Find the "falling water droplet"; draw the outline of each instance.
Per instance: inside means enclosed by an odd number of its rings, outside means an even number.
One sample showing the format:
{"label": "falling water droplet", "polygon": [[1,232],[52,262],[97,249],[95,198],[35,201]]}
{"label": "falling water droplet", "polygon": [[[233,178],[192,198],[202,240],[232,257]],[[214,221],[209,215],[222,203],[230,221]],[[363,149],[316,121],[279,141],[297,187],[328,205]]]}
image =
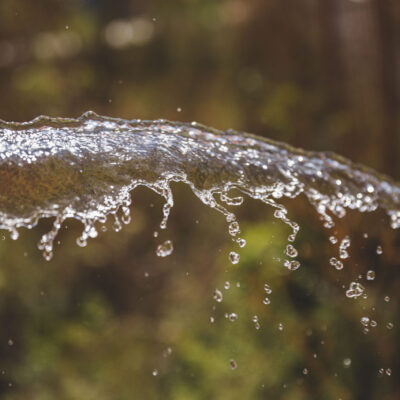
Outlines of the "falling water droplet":
{"label": "falling water droplet", "polygon": [[272,291],[269,285],[267,284],[265,284],[264,287],[264,289],[267,294],[271,294],[272,292]]}
{"label": "falling water droplet", "polygon": [[237,320],[238,319],[238,315],[237,314],[232,312],[232,313],[229,314],[229,317],[228,317],[231,322],[233,322]]}
{"label": "falling water droplet", "polygon": [[393,329],[394,325],[392,322],[388,322],[386,325],[387,329],[389,329],[389,330]]}
{"label": "falling water droplet", "polygon": [[121,231],[122,227],[122,226],[117,215],[115,213],[114,216],[114,222],[112,226],[113,230],[116,232],[117,232]]}
{"label": "falling water droplet", "polygon": [[156,252],[157,256],[162,257],[166,257],[173,253],[173,244],[171,240],[166,240],[166,241],[158,246]]}
{"label": "falling water droplet", "polygon": [[237,364],[235,360],[231,359],[230,362],[231,369],[234,370],[237,368]]}
{"label": "falling water droplet", "polygon": [[350,285],[349,289],[346,292],[346,296],[349,298],[357,298],[363,294],[365,289],[360,283],[356,282],[352,282]]}
{"label": "falling water droplet", "polygon": [[338,241],[338,240],[335,236],[331,236],[330,235],[329,240],[332,244],[336,244]]}
{"label": "falling water droplet", "polygon": [[19,234],[17,230],[16,229],[12,229],[14,230],[11,230],[10,234],[10,238],[13,240],[17,240],[19,236]]}
{"label": "falling water droplet", "polygon": [[220,302],[218,303],[222,302],[223,298],[223,294],[222,293],[219,289],[215,289],[213,297],[215,301]]}
{"label": "falling water droplet", "polygon": [[378,245],[376,249],[376,254],[381,255],[383,253],[383,249],[382,246]]}
{"label": "falling water droplet", "polygon": [[159,373],[157,369],[154,369],[152,372],[152,374],[154,377],[159,375],[157,374]]}
{"label": "falling water droplet", "polygon": [[237,253],[233,251],[232,250],[229,254],[229,258],[232,264],[238,264],[240,259],[240,255]]}
{"label": "falling water droplet", "polygon": [[350,358],[346,358],[343,360],[343,364],[345,368],[349,368],[351,365],[352,360]]}
{"label": "falling water droplet", "polygon": [[76,240],[77,245],[81,247],[85,247],[87,245],[87,241],[86,239],[83,235],[79,237]]}
{"label": "falling water droplet", "polygon": [[269,305],[271,302],[269,298],[265,297],[263,301],[263,302],[265,305]]}
{"label": "falling water droplet", "polygon": [[339,260],[334,257],[331,257],[330,260],[330,265],[334,266],[337,270],[339,270],[343,269],[343,265],[342,261]]}
{"label": "falling water droplet", "polygon": [[289,244],[288,244],[286,248],[286,252],[285,252],[287,256],[292,257],[292,258],[297,257],[298,253],[298,252],[294,247],[293,245]]}
{"label": "falling water droplet", "polygon": [[239,245],[239,247],[243,248],[246,244],[246,240],[242,238],[238,238],[236,241]]}
{"label": "falling water droplet", "polygon": [[279,323],[278,325],[278,329],[281,331],[283,331],[284,327],[282,323]]}
{"label": "falling water droplet", "polygon": [[296,260],[290,260],[292,261],[286,260],[284,262],[284,266],[290,270],[292,271],[297,270],[300,266],[300,262]]}
{"label": "falling water droplet", "polygon": [[256,330],[259,330],[260,328],[260,324],[258,318],[257,314],[256,316],[255,314],[252,318],[252,320],[254,324]]}
{"label": "falling water droplet", "polygon": [[224,289],[226,290],[230,289],[230,282],[228,281],[227,280],[224,284]]}
{"label": "falling water droplet", "polygon": [[172,353],[172,349],[171,347],[167,347],[163,352],[163,357],[165,358],[169,357]]}
{"label": "falling water droplet", "polygon": [[350,247],[351,242],[349,236],[347,236],[342,239],[342,240],[339,247],[339,255],[341,259],[347,259],[349,256],[349,252],[348,254],[347,248]]}
{"label": "falling water droplet", "polygon": [[362,325],[364,326],[368,326],[370,321],[369,317],[362,317],[361,320],[360,319]]}
{"label": "falling water droplet", "polygon": [[239,225],[237,221],[234,221],[229,224],[229,234],[232,236],[236,236],[239,232],[240,234],[240,229]]}
{"label": "falling water droplet", "polygon": [[366,275],[367,280],[374,280],[375,278],[375,272],[373,270],[369,270]]}

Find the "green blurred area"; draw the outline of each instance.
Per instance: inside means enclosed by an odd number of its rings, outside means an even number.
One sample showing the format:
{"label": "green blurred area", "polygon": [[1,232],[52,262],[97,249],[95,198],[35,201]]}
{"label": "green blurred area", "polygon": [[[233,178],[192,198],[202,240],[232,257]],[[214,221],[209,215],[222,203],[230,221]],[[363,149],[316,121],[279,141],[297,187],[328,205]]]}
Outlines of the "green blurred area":
{"label": "green blurred area", "polygon": [[[9,400],[86,399],[112,400],[151,399],[294,399],[400,399],[399,303],[399,233],[390,230],[387,219],[378,212],[371,215],[348,214],[332,231],[326,231],[304,198],[286,203],[291,217],[302,225],[296,244],[303,267],[291,273],[282,266],[289,228],[272,217],[272,210],[247,198],[237,212],[247,247],[240,249],[232,243],[223,217],[199,204],[188,188],[175,184],[175,204],[167,231],[159,231],[162,200],[143,188],[133,192],[132,223],[116,234],[111,227],[82,249],[74,243],[83,226],[70,220],[59,236],[54,259],[48,264],[35,246],[52,222],[43,220],[33,231],[22,231],[18,242],[0,234],[0,379],[0,397]],[[122,1],[0,0],[0,119],[24,121],[42,114],[71,117],[91,109],[101,114],[125,118],[195,120],[221,129],[236,128],[313,150],[332,150],[400,179],[399,84],[399,3],[395,0],[288,0],[142,0]],[[338,246],[327,239],[333,232],[339,239],[351,235],[350,257],[339,272],[328,263],[331,256],[338,257]],[[369,298],[347,299],[344,292],[360,274]],[[155,256],[156,246],[168,238],[174,242],[174,253],[165,259]],[[241,253],[240,264],[231,266],[227,257],[232,249]],[[366,316],[378,323],[365,334],[360,319]],[[220,304],[212,298],[217,287],[225,297]],[[375,281],[365,280],[368,269],[376,272]],[[273,289],[269,296],[263,291],[266,283]],[[383,245],[383,255],[376,254],[376,245]],[[237,313],[235,322],[224,316]],[[256,314],[261,329],[252,321]],[[266,296],[272,301],[267,305],[262,302]]]}

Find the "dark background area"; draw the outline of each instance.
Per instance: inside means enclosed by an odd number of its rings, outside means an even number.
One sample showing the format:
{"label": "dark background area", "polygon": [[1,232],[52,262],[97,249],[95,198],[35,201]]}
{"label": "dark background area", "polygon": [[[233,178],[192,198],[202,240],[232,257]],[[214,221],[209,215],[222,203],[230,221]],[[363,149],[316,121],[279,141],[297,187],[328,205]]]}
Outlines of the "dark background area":
{"label": "dark background area", "polygon": [[[59,236],[53,261],[45,262],[35,245],[52,222],[43,220],[33,231],[22,230],[18,242],[0,234],[0,343],[0,397],[7,399],[107,399],[291,399],[399,399],[399,378],[399,234],[391,230],[385,216],[379,212],[369,215],[350,213],[330,232],[323,228],[314,211],[302,197],[286,204],[290,214],[302,227],[296,244],[303,267],[292,274],[281,266],[289,228],[271,217],[273,211],[248,198],[238,212],[247,246],[241,250],[241,263],[232,267],[227,256],[232,247],[223,218],[198,203],[187,187],[174,185],[176,205],[172,211],[168,230],[154,238],[161,216],[162,199],[142,188],[133,193],[133,222],[117,234],[110,229],[81,249],[74,243],[82,227],[76,221],[69,221]],[[113,117],[196,121],[221,129],[233,128],[279,140],[310,150],[332,150],[400,180],[400,3],[396,0],[178,0],[87,1],[62,0],[0,0],[0,119],[24,122],[41,114],[64,117],[78,116],[89,109]],[[339,239],[351,235],[350,256],[341,272],[329,265],[329,257],[338,256],[338,247],[327,240],[333,232]],[[348,299],[344,294],[350,283],[357,279],[366,287],[368,298]],[[174,242],[175,252],[164,260],[155,256],[156,246],[168,238]],[[272,288],[271,305],[263,304],[265,282]],[[224,301],[218,304],[212,297],[216,287],[224,293]],[[365,280],[368,269],[376,272],[375,281]],[[236,312],[239,320],[232,322],[223,315]],[[359,323],[363,316],[371,319],[367,327]],[[377,245],[383,245],[383,255],[376,254]],[[257,314],[261,329],[251,320]],[[234,360],[238,367],[232,371],[230,360]]]}

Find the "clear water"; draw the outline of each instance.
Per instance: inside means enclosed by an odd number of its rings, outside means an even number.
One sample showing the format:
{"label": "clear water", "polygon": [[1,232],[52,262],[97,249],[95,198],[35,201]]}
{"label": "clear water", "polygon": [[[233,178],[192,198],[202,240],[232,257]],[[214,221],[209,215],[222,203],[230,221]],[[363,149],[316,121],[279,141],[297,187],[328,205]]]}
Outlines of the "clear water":
{"label": "clear water", "polygon": [[[53,252],[53,242],[65,218],[74,218],[83,222],[84,228],[77,245],[85,246],[88,239],[98,236],[98,229],[109,217],[114,218],[114,230],[119,231],[123,223],[130,223],[131,190],[141,185],[148,187],[164,198],[163,217],[159,227],[165,230],[170,210],[174,203],[170,182],[184,182],[203,203],[225,215],[229,233],[242,248],[246,243],[240,236],[240,227],[235,215],[225,206],[241,206],[244,197],[230,194],[232,190],[259,200],[275,209],[274,216],[291,227],[284,264],[288,269],[295,270],[301,265],[296,259],[298,252],[292,244],[300,227],[288,217],[287,209],[278,201],[283,197],[293,198],[303,193],[320,216],[324,226],[329,229],[334,226],[333,216],[344,217],[347,208],[367,212],[382,208],[388,215],[392,229],[400,227],[400,186],[389,178],[334,154],[309,152],[252,135],[231,130],[223,132],[195,123],[170,122],[165,120],[148,121],[115,119],[88,112],[77,119],[60,119],[41,116],[27,123],[0,122],[0,228],[9,231],[13,239],[18,238],[18,227],[35,227],[40,218],[55,217],[53,228],[41,238],[39,245],[46,259],[50,259]],[[339,259],[347,259],[350,239],[346,237],[339,244]],[[173,250],[172,242],[166,242],[158,247],[157,254],[162,257],[169,255]],[[349,292],[352,297],[362,295],[360,287],[350,287]],[[342,261],[332,257],[331,264],[339,270],[343,267]],[[231,252],[229,256],[232,263],[239,263],[239,253]],[[117,216],[118,209],[122,209],[122,218]],[[331,235],[330,240],[334,244],[338,240]]]}

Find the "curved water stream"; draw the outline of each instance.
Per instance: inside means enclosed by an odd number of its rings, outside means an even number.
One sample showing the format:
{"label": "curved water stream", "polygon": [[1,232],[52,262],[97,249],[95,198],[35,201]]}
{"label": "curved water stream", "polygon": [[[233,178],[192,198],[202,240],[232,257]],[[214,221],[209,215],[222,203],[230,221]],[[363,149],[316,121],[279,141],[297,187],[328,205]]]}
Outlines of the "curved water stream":
{"label": "curved water stream", "polygon": [[[400,228],[400,185],[370,169],[331,153],[308,152],[256,136],[231,130],[224,132],[195,123],[170,122],[165,120],[148,121],[115,119],[88,112],[76,119],[52,118],[41,116],[30,122],[20,123],[0,121],[0,228],[10,231],[12,239],[18,238],[18,227],[34,227],[40,218],[55,217],[53,229],[43,236],[39,244],[47,260],[51,258],[54,238],[66,217],[81,220],[85,227],[77,243],[84,247],[88,238],[97,236],[96,223],[104,224],[108,215],[114,215],[116,231],[122,227],[116,212],[122,207],[122,222],[129,223],[130,192],[141,184],[153,190],[165,198],[161,228],[165,228],[170,210],[173,205],[173,197],[170,182],[185,182],[203,203],[223,213],[229,225],[229,232],[242,247],[245,243],[238,235],[240,231],[235,215],[226,209],[225,205],[241,205],[242,197],[230,197],[229,190],[235,189],[276,209],[274,215],[293,228],[288,240],[294,242],[299,225],[288,218],[286,209],[278,202],[281,197],[294,198],[303,192],[319,214],[326,228],[334,227],[332,216],[343,217],[348,209],[356,209],[362,212],[372,211],[381,206],[389,217],[392,228]],[[286,254],[290,258],[284,262],[289,269],[297,269],[300,263],[293,259],[297,254],[296,249],[288,243]],[[239,255],[231,253],[231,261],[236,264]]]}

